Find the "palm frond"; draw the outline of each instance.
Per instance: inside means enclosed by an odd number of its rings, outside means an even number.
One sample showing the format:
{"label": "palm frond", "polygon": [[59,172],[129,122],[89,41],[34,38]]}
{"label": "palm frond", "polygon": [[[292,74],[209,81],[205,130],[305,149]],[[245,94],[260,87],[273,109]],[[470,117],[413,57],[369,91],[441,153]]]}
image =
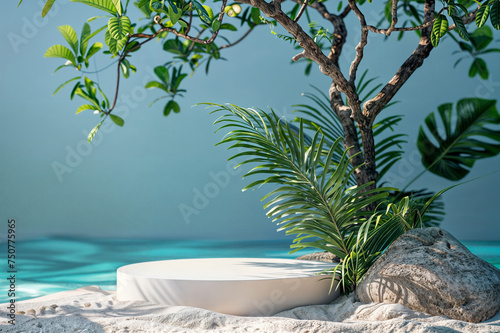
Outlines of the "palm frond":
{"label": "palm frond", "polygon": [[341,258],[345,264],[333,269],[331,273],[339,275],[343,291],[352,290],[352,282],[357,281],[359,273],[367,269],[366,259],[370,261],[379,254],[379,250],[367,253],[355,251],[359,248],[356,236],[368,213],[363,209],[386,198],[393,188],[382,188],[367,190],[369,184],[351,187],[350,178],[354,170],[350,165],[350,158],[345,151],[337,162],[332,156],[338,151],[342,138],[337,138],[330,146],[321,130],[316,130],[310,144],[306,144],[304,121],[299,122],[298,130],[294,131],[286,121],[278,117],[273,111],[269,113],[259,110],[242,108],[234,105],[223,105],[209,104],[222,114],[215,123],[218,127],[217,131],[224,129],[230,130],[218,144],[230,144],[229,149],[240,148],[244,149],[230,158],[244,158],[240,165],[250,164],[254,167],[243,176],[259,177],[244,188],[247,189],[261,186],[265,184],[274,184],[276,188],[262,198],[266,201],[267,215],[288,235],[296,236],[291,248],[295,251],[309,247],[315,248],[330,252]]}

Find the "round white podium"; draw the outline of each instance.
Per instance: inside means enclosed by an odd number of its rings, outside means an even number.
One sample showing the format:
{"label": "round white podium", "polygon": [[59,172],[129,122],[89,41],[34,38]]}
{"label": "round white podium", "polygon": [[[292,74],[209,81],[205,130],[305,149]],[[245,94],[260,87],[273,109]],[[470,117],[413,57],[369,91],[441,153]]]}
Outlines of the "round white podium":
{"label": "round white podium", "polygon": [[197,307],[226,314],[245,316],[268,316],[298,306],[330,303],[340,295],[335,284],[330,294],[331,275],[315,275],[323,270],[334,267],[334,263],[288,259],[238,258],[212,258],[210,259],[193,259],[171,260],[139,263],[120,267],[117,271],[117,297],[119,301],[142,300],[160,304]]}

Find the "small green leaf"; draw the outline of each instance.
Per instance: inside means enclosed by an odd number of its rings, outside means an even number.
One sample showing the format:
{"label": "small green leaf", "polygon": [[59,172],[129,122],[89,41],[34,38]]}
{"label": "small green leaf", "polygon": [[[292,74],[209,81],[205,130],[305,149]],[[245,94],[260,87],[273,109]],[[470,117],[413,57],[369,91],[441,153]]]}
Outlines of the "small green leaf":
{"label": "small green leaf", "polygon": [[66,40],[73,50],[75,55],[79,54],[78,53],[78,40],[77,35],[73,28],[72,27],[68,25],[63,25],[65,26],[59,26],[58,29]]}
{"label": "small green leaf", "polygon": [[182,12],[179,10],[177,10],[177,8],[175,4],[171,4],[168,9],[168,15],[172,25],[176,24],[178,21],[182,16]]}
{"label": "small green leaf", "polygon": [[85,54],[87,49],[88,43],[88,39],[86,39],[90,36],[91,32],[91,29],[89,24],[88,23],[84,23],[81,34],[80,39],[80,53],[83,57]]}
{"label": "small green leaf", "polygon": [[[56,0],[47,0],[47,1],[44,6],[42,12],[42,18],[44,18],[50,10],[52,7],[55,1]],[[21,4],[22,0],[18,3]]]}
{"label": "small green leaf", "polygon": [[475,20],[477,27],[482,27],[486,22],[488,18],[489,14],[490,7],[488,1],[485,1],[479,8],[477,12]]}
{"label": "small green leaf", "polygon": [[216,31],[219,30],[219,29],[221,25],[220,21],[218,20],[214,20],[212,23],[211,28],[212,26],[212,30]]}
{"label": "small green leaf", "polygon": [[124,120],[120,117],[116,115],[113,114],[109,114],[110,117],[113,122],[117,125],[121,127],[123,127],[124,123]]}
{"label": "small green leaf", "polygon": [[78,114],[83,111],[86,110],[91,110],[95,111],[96,110],[96,106],[95,105],[85,104],[81,106],[77,109],[76,114]]}
{"label": "small green leaf", "polygon": [[155,74],[160,78],[163,83],[167,86],[170,79],[169,76],[168,70],[163,66],[156,66],[154,70]]}
{"label": "small green leaf", "polygon": [[200,16],[201,20],[209,24],[211,23],[210,17],[209,16],[206,10],[200,3],[195,0],[192,0],[192,2],[196,10]]}
{"label": "small green leaf", "polygon": [[126,36],[130,32],[131,24],[130,19],[126,16],[122,16],[120,17],[113,17],[109,19],[108,24],[108,30],[110,33],[111,37],[112,37],[117,40],[120,40]]}
{"label": "small green leaf", "polygon": [[442,37],[446,34],[448,27],[448,21],[445,15],[439,15],[433,25],[432,33],[437,35],[441,38]]}
{"label": "small green leaf", "polygon": [[233,31],[237,31],[237,29],[234,25],[227,23],[223,23],[223,25],[222,23],[220,27],[221,31],[223,29]]}
{"label": "small green leaf", "polygon": [[86,61],[88,61],[88,59],[99,51],[103,46],[103,44],[99,42],[96,42],[90,47],[85,58]]}
{"label": "small green leaf", "polygon": [[119,16],[123,15],[122,14],[122,8],[121,1],[119,0],[111,0]]}
{"label": "small green leaf", "polygon": [[453,15],[451,16],[456,26],[456,29],[461,38],[465,40],[465,41],[469,41],[469,35],[464,24],[461,18]]}
{"label": "small green leaf", "polygon": [[79,77],[81,76],[76,76],[78,77],[75,77],[67,81],[62,84],[54,91],[53,95],[55,95],[58,91],[71,82],[76,80],[81,78]]}
{"label": "small green leaf", "polygon": [[71,0],[71,2],[76,2],[85,4],[99,9],[107,12],[113,15],[117,15],[117,11],[115,6],[111,0]]}
{"label": "small green leaf", "polygon": [[23,0],[20,0],[17,6],[17,9],[19,7]]}
{"label": "small green leaf", "polygon": [[155,88],[161,89],[168,93],[170,93],[170,90],[169,92],[168,87],[161,83],[157,81],[149,81],[144,87],[148,89]]}
{"label": "small green leaf", "polygon": [[95,136],[97,132],[101,126],[104,120],[103,120],[92,129],[88,136],[88,142],[90,143]]}
{"label": "small green leaf", "polygon": [[165,9],[164,2],[162,1],[151,1],[149,5],[151,11],[159,13],[163,13],[168,14]]}
{"label": "small green leaf", "polygon": [[254,7],[252,7],[250,17],[251,15],[252,21],[256,24],[260,24],[261,22],[261,18],[260,20],[261,15],[260,10],[258,8]]}
{"label": "small green leaf", "polygon": [[76,63],[75,58],[73,54],[69,49],[64,46],[60,45],[53,45],[48,49],[44,55],[44,57],[56,57],[63,58],[69,60],[76,68]]}
{"label": "small green leaf", "polygon": [[490,20],[492,25],[496,30],[500,30],[500,1],[496,0],[498,1],[493,2],[490,9]]}
{"label": "small green leaf", "polygon": [[486,63],[483,59],[479,58],[475,58],[475,59],[472,64],[469,71],[469,77],[474,77],[477,73],[483,79],[488,79],[489,75],[489,72],[487,68]]}
{"label": "small green leaf", "polygon": [[175,113],[179,113],[180,111],[180,107],[177,102],[173,101],[175,100],[171,100],[165,105],[164,110],[164,116],[168,116],[172,110]]}

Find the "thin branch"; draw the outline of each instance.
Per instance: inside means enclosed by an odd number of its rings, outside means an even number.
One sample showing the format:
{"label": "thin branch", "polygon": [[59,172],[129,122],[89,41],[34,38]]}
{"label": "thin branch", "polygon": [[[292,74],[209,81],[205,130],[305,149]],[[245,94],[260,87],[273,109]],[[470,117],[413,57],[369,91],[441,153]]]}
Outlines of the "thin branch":
{"label": "thin branch", "polygon": [[360,11],[356,4],[355,0],[349,0],[350,7],[359,19],[361,27],[361,36],[360,41],[356,47],[356,56],[351,64],[349,74],[349,83],[354,87],[358,67],[364,55],[364,48],[367,44],[368,31],[364,14]]}
{"label": "thin branch", "polygon": [[391,36],[390,35],[394,29],[396,24],[398,21],[397,14],[397,10],[398,0],[392,0],[392,18],[390,27],[387,30],[387,31],[386,35],[389,36]]}
{"label": "thin branch", "polygon": [[308,0],[304,0],[304,1],[295,19],[294,18],[294,22],[298,22],[298,21],[302,15],[306,8],[308,3]]}
{"label": "thin branch", "polygon": [[292,58],[292,61],[296,62],[297,61],[302,58],[306,57],[305,52],[305,51],[302,52],[296,55]]}
{"label": "thin branch", "polygon": [[[376,117],[399,90],[407,81],[416,70],[418,68],[423,64],[425,58],[427,58],[433,48],[430,36],[432,28],[429,26],[422,30],[422,34],[419,43],[413,52],[401,66],[396,73],[375,97],[365,103],[363,107],[363,113],[369,120],[372,125]],[[435,0],[426,0],[424,7],[424,24],[427,24],[435,18]]]}
{"label": "thin branch", "polygon": [[339,15],[341,19],[344,19],[350,12],[351,11],[351,7],[350,6],[346,6],[341,14]]}
{"label": "thin branch", "polygon": [[448,7],[444,7],[437,13],[436,18],[433,19],[421,25],[413,27],[396,27],[391,30],[391,32],[389,32],[390,28],[388,29],[380,29],[370,25],[367,25],[367,28],[372,32],[388,36],[393,32],[395,31],[402,32],[420,30],[422,30],[432,25],[436,19],[444,10],[448,9]]}
{"label": "thin branch", "polygon": [[253,30],[255,26],[257,26],[258,25],[254,25],[246,31],[244,35],[234,42],[229,44],[224,45],[218,48],[218,51],[224,49],[224,48],[228,48],[234,46],[239,43],[247,37]]}

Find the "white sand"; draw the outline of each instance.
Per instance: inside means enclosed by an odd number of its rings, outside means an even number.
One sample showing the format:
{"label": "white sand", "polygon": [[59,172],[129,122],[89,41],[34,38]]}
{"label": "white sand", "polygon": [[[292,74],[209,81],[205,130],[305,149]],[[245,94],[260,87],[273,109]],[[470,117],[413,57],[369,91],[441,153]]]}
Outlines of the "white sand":
{"label": "white sand", "polygon": [[410,310],[402,305],[392,304],[366,304],[355,302],[353,296],[340,298],[328,305],[302,307],[280,313],[272,317],[244,317],[230,316],[191,307],[167,306],[157,305],[141,301],[121,302],[116,300],[116,291],[104,291],[95,286],[91,286],[16,303],[16,311],[23,311],[27,314],[16,314],[16,325],[7,324],[6,304],[0,305],[0,332],[68,333],[79,332],[107,332],[112,333],[153,332],[280,332],[322,333],[341,332],[378,332],[382,333],[399,332],[500,332],[500,312],[493,318],[483,323],[475,324],[450,319],[440,316],[431,316]]}

